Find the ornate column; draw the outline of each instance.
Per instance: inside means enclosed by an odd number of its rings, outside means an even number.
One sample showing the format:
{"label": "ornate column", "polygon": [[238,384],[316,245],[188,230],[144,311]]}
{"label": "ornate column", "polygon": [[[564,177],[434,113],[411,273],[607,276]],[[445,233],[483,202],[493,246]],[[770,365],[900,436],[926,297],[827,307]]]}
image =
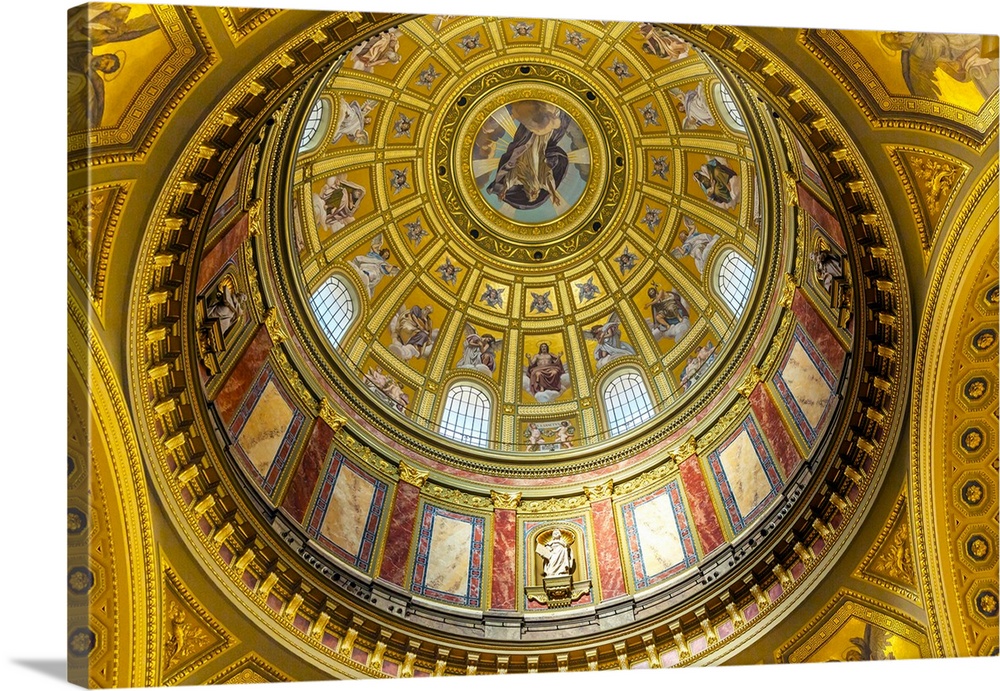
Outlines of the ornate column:
{"label": "ornate column", "polygon": [[515,610],[517,601],[516,578],[516,510],[520,503],[521,492],[509,493],[491,491],[491,498],[494,508],[494,519],[492,559],[492,576],[491,609],[504,610]]}
{"label": "ornate column", "polygon": [[604,483],[582,488],[591,504],[592,521],[594,526],[594,538],[597,549],[597,558],[602,598],[606,600],[627,594],[617,533],[615,528],[614,511],[611,500],[614,482],[610,479]]}
{"label": "ornate column", "polygon": [[386,537],[379,574],[382,579],[400,586],[404,583],[412,538],[417,518],[420,489],[425,483],[429,473],[419,471],[404,462],[399,463],[400,481],[396,486],[388,533]]}

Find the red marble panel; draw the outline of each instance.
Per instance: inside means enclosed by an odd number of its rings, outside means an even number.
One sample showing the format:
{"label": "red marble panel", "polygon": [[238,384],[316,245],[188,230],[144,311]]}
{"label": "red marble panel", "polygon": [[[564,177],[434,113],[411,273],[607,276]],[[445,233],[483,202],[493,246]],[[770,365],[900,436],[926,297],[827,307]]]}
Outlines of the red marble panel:
{"label": "red marble panel", "polygon": [[679,469],[681,478],[691,509],[691,516],[696,528],[704,555],[710,553],[725,542],[720,522],[711,499],[708,487],[698,460],[694,455],[680,463]]}
{"label": "red marble panel", "polygon": [[760,426],[762,433],[774,451],[785,478],[789,478],[802,459],[793,442],[787,427],[765,385],[759,384],[752,393],[749,400]]}
{"label": "red marble panel", "polygon": [[250,389],[260,370],[267,358],[272,346],[270,338],[265,328],[258,326],[258,331],[248,345],[238,361],[229,374],[225,383],[215,398],[214,403],[226,426],[229,426],[238,410],[245,394]]}
{"label": "red marble panel", "polygon": [[247,236],[248,228],[248,215],[243,212],[221,236],[216,244],[211,247],[203,256],[199,268],[196,287],[198,293],[200,294],[225,263],[238,251],[240,246]]}
{"label": "red marble panel", "polygon": [[594,542],[597,546],[597,559],[602,595],[605,600],[621,596],[626,594],[625,582],[622,566],[618,536],[615,528],[614,511],[610,498],[594,502],[591,506],[592,517],[594,529]]}
{"label": "red marble panel", "polygon": [[798,318],[799,322],[810,338],[838,376],[843,366],[845,358],[845,350],[822,318],[799,288],[795,292],[792,304],[792,310]]}
{"label": "red marble panel", "polygon": [[821,227],[839,244],[841,249],[846,249],[846,244],[841,225],[833,214],[804,186],[800,184],[798,188],[798,197],[801,207],[818,222]]}
{"label": "red marble panel", "polygon": [[406,567],[409,556],[411,541],[416,523],[420,489],[406,482],[399,482],[396,488],[388,532],[385,541],[379,577],[402,587],[405,577]]}
{"label": "red marble panel", "polygon": [[515,555],[516,529],[516,511],[497,509],[494,514],[494,522],[492,556],[492,578],[491,609],[512,610],[516,608],[516,559]]}
{"label": "red marble panel", "polygon": [[333,431],[323,419],[317,419],[303,452],[300,463],[295,471],[283,501],[282,506],[294,520],[302,525],[321,472],[324,462],[328,455],[334,436]]}

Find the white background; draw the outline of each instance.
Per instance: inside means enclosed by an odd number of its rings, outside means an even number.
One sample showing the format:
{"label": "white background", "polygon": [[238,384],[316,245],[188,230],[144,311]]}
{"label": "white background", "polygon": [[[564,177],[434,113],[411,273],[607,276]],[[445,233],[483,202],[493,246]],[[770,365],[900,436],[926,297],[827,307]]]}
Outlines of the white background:
{"label": "white background", "polygon": [[[0,690],[64,688],[66,648],[65,484],[65,243],[63,226],[65,191],[65,4],[47,0],[23,0],[4,5],[5,61],[0,112],[3,118],[2,183],[3,285],[2,336],[5,395],[2,414],[6,442],[0,460],[3,493],[0,550]],[[546,4],[525,0],[493,4],[464,3],[457,0],[381,0],[369,6],[356,0],[281,0],[281,7],[423,12],[437,14],[483,14],[779,26],[999,33],[996,3],[983,0],[945,3],[843,0],[762,6],[758,1],[713,0],[700,4],[648,4],[635,0],[552,0]],[[485,691],[500,691],[513,683],[528,691],[572,686],[584,691],[628,684],[642,691],[666,688],[783,688],[798,684],[819,688],[870,689],[993,687],[1000,669],[996,659],[967,660],[780,666],[773,665],[715,669],[615,672],[566,676],[479,677],[474,683]],[[378,689],[465,689],[468,679],[377,682]],[[289,688],[346,688],[331,681]]]}

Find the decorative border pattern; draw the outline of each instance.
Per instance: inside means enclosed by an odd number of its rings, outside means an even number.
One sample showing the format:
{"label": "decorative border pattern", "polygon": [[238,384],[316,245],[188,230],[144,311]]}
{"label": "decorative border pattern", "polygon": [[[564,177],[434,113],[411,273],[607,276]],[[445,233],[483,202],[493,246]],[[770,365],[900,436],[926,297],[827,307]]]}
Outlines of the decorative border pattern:
{"label": "decorative border pattern", "polygon": [[[440,600],[470,607],[479,607],[482,599],[485,525],[485,517],[460,514],[426,503],[423,510],[412,572],[411,588],[415,593]],[[429,561],[431,540],[433,534],[435,518],[439,516],[470,524],[472,528],[472,538],[469,556],[469,573],[467,593],[465,597],[429,588],[425,583]]]}
{"label": "decorative border pattern", "polygon": [[797,428],[810,446],[818,439],[819,430],[823,429],[835,406],[828,404],[816,426],[812,426],[783,378],[783,373],[789,361],[796,341],[800,344],[830,389],[831,397],[836,390],[836,378],[830,366],[800,325],[796,324],[793,335],[782,361],[772,378],[772,382],[776,389],[780,399],[792,417]]}
{"label": "decorative border pattern", "polygon": [[[318,542],[358,568],[367,571],[370,565],[375,546],[375,541],[380,523],[388,490],[387,485],[349,461],[340,451],[334,449],[328,471],[313,509],[307,530]],[[340,470],[345,466],[373,485],[375,489],[369,507],[369,511],[360,547],[356,554],[349,553],[321,533],[320,529],[330,507],[330,501],[338,479]]]}
{"label": "decorative border pattern", "polygon": [[[748,415],[735,431],[713,451],[708,456],[708,462],[716,481],[723,500],[723,506],[734,530],[740,532],[768,507],[777,496],[783,486],[783,482],[757,425],[752,416]],[[759,461],[768,479],[771,489],[746,516],[742,515],[736,502],[734,494],[725,470],[721,462],[721,454],[744,430],[749,435]]]}
{"label": "decorative border pattern", "polygon": [[[697,561],[697,555],[689,520],[682,501],[679,481],[675,480],[664,487],[640,499],[621,506],[622,519],[629,549],[630,564],[635,585],[637,589],[645,588],[683,570]],[[668,497],[672,507],[684,554],[683,560],[657,573],[647,574],[635,518],[636,507],[663,496]]]}
{"label": "decorative border pattern", "polygon": [[[240,409],[230,425],[230,433],[235,442],[231,447],[238,456],[242,466],[258,483],[268,495],[272,493],[288,461],[299,433],[305,423],[305,417],[284,392],[281,385],[270,366],[265,366],[244,399]],[[280,446],[265,475],[261,475],[238,441],[240,434],[256,407],[262,394],[268,383],[273,381],[277,391],[293,411],[293,416],[287,427]]]}

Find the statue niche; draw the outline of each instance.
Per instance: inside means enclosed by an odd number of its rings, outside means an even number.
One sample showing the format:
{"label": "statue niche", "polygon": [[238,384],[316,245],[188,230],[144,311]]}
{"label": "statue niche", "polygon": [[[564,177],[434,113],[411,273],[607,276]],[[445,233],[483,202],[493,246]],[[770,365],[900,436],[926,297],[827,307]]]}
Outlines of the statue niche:
{"label": "statue niche", "polygon": [[244,320],[246,310],[247,294],[239,290],[235,277],[232,273],[227,273],[214,287],[208,290],[204,296],[199,296],[196,303],[196,316],[199,356],[210,376],[214,376],[220,369],[220,359],[237,328]]}
{"label": "statue niche", "polygon": [[534,561],[535,567],[529,575],[529,583],[526,588],[526,594],[528,598],[552,608],[567,607],[584,595],[590,592],[591,583],[589,579],[575,580],[577,565],[573,549],[577,538],[576,532],[572,528],[554,527],[541,530],[534,536]]}

